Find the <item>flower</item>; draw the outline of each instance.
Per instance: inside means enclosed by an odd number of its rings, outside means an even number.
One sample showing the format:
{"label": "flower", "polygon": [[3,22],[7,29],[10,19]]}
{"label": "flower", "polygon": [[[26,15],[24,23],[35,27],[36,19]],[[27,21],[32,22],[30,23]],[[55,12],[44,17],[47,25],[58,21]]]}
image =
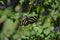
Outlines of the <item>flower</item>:
{"label": "flower", "polygon": [[37,4],[40,5],[41,5],[41,1],[39,0],[38,0]]}
{"label": "flower", "polygon": [[58,31],[56,30],[60,31],[60,26],[56,26],[58,27],[54,27],[54,32]]}
{"label": "flower", "polygon": [[56,27],[54,27],[54,32],[56,32]]}
{"label": "flower", "polygon": [[28,16],[27,15],[23,15],[23,19],[28,19]]}
{"label": "flower", "polygon": [[38,0],[37,4],[41,6],[44,1],[45,0]]}
{"label": "flower", "polygon": [[44,16],[48,14],[49,14],[48,11],[49,10],[45,10],[42,14]]}

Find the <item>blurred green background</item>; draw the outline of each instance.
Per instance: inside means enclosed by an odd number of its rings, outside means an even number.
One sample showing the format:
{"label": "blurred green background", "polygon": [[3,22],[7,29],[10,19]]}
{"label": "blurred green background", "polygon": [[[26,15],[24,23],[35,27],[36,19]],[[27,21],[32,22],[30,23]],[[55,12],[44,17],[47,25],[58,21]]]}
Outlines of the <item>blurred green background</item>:
{"label": "blurred green background", "polygon": [[[14,0],[10,2],[10,0],[8,0],[7,1],[6,4],[7,2],[7,5],[5,5],[4,1],[6,1],[4,0],[0,0],[0,40],[60,40],[60,0],[21,0],[17,1],[19,0]],[[39,17],[38,21],[32,24],[30,24],[26,26],[19,26],[18,30],[16,30],[16,27],[18,27],[19,20],[20,21],[26,16],[30,17],[33,16],[37,16],[35,15],[39,15],[40,19]]]}

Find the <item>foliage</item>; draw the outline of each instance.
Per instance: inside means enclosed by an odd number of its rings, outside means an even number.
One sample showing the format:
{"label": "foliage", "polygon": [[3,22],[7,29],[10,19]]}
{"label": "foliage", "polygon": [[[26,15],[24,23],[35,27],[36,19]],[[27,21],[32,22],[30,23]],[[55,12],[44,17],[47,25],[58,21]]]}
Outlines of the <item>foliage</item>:
{"label": "foliage", "polygon": [[[29,3],[30,4],[29,7],[26,12],[21,11],[23,6],[22,5],[25,2],[25,0],[20,0],[20,4],[19,4],[21,8],[20,9],[19,12],[16,13],[16,12],[13,12],[12,9],[10,7],[5,9],[5,10],[0,10],[0,23],[4,22],[4,24],[3,24],[3,29],[2,32],[0,32],[0,40],[8,40],[10,36],[11,36],[11,39],[10,40],[60,40],[60,29],[58,27],[60,27],[60,25],[56,26],[57,28],[56,28],[56,31],[54,30],[55,25],[57,25],[58,23],[57,24],[55,24],[58,17],[60,18],[60,1],[59,0],[44,0],[44,1],[43,3],[42,6],[40,6],[41,3],[38,3],[39,1],[38,0],[30,0],[30,3]],[[35,10],[41,14],[39,15],[40,17],[39,20],[36,23],[30,24],[26,26],[19,26],[19,27],[17,31],[15,31],[16,27],[18,27],[17,25],[18,25],[19,20],[22,20],[24,15],[27,15],[28,17],[33,16],[38,14],[35,14]],[[49,13],[46,13],[45,8],[44,6],[49,5],[51,7],[48,9],[49,10]],[[34,8],[33,10],[30,12],[31,8]],[[35,5],[35,8],[34,8],[34,6],[31,5]],[[60,23],[60,19],[59,19],[59,23]],[[13,34],[15,32],[15,34]],[[41,9],[39,10],[39,9]],[[45,13],[43,14],[43,13]],[[20,19],[18,20],[18,19]],[[35,3],[34,2],[35,2]],[[27,4],[27,3],[26,3]],[[48,8],[48,7],[47,7]],[[40,11],[40,12],[39,11]],[[12,34],[13,34],[13,35]],[[12,36],[11,35],[12,35]]]}

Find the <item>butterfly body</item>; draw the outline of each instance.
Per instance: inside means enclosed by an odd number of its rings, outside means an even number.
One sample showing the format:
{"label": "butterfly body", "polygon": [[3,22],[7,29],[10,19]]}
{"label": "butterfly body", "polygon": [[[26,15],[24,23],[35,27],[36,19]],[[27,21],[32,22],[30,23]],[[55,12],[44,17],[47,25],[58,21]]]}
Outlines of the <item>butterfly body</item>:
{"label": "butterfly body", "polygon": [[32,16],[34,17],[30,17],[19,22],[19,23],[20,26],[25,25],[23,26],[34,23],[40,18],[37,16]]}

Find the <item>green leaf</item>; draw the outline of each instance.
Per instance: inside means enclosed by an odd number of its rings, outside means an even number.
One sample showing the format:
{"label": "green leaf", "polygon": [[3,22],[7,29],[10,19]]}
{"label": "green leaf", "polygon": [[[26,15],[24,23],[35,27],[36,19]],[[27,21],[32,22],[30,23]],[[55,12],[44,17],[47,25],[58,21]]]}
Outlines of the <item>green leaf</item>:
{"label": "green leaf", "polygon": [[50,35],[47,37],[45,37],[45,40],[49,40],[50,36]]}
{"label": "green leaf", "polygon": [[45,29],[44,32],[45,35],[48,35],[50,33],[50,29]]}
{"label": "green leaf", "polygon": [[18,21],[13,22],[12,20],[8,19],[7,19],[4,24],[3,27],[2,33],[6,35],[7,36],[9,36],[15,31]]}

